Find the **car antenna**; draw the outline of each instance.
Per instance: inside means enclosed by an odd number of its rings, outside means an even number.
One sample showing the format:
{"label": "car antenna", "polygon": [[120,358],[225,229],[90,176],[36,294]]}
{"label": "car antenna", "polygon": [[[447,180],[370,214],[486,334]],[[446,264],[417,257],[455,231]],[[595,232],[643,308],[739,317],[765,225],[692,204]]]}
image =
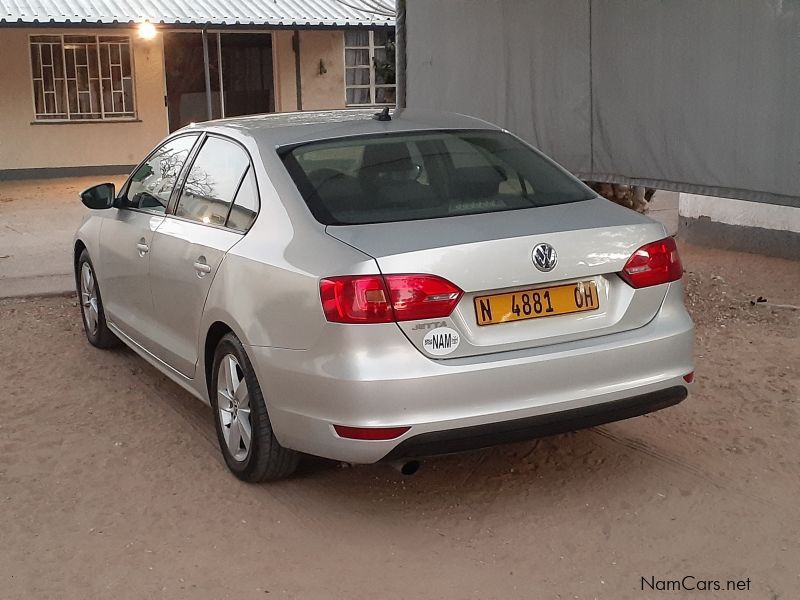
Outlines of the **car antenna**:
{"label": "car antenna", "polygon": [[383,110],[373,115],[373,119],[380,121],[391,121],[392,119],[389,113],[389,108],[387,105]]}

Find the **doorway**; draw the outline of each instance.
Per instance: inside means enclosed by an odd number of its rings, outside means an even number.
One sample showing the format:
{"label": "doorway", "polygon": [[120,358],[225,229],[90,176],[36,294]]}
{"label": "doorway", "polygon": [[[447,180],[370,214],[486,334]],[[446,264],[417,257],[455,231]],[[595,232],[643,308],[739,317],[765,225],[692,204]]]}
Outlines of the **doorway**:
{"label": "doorway", "polygon": [[[272,45],[272,36],[268,33],[232,33],[210,32],[208,36],[208,63],[210,79],[211,118],[216,118],[274,112],[275,102]],[[190,123],[208,120],[205,68],[202,36],[201,32],[164,32],[164,54],[169,126],[170,133]]]}

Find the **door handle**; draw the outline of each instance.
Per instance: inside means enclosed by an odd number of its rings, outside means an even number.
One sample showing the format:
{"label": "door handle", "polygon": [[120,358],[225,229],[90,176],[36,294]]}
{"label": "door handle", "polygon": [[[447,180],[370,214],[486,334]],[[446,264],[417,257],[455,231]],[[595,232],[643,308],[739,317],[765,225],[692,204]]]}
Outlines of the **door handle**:
{"label": "door handle", "polygon": [[203,262],[196,261],[193,265],[199,277],[203,277],[205,275],[211,273],[211,266]]}
{"label": "door handle", "polygon": [[136,246],[140,256],[143,257],[149,252],[149,246],[146,244],[141,242],[136,244]]}

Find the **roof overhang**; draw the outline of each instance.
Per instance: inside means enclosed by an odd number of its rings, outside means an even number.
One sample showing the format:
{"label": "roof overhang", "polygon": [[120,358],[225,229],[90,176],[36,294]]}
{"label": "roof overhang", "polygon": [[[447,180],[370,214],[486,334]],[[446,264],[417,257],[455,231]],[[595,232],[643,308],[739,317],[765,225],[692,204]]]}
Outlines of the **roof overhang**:
{"label": "roof overhang", "polygon": [[[364,4],[364,10],[357,9],[358,3],[353,0],[342,2],[338,0],[208,0],[199,7],[197,3],[159,0],[113,0],[109,2],[97,0],[0,0],[0,27],[131,27],[146,21],[162,28],[269,29],[332,29],[393,27],[396,22],[389,9],[394,7],[394,0],[372,0]],[[385,6],[386,10],[377,11],[367,8],[377,3]]]}
{"label": "roof overhang", "polygon": [[[147,20],[161,30],[199,30],[203,29],[214,30],[266,30],[326,30],[357,29],[381,29],[395,26],[394,22],[388,23],[362,23],[326,24],[276,23],[229,23],[201,22],[174,23],[154,22]],[[0,28],[52,28],[75,29],[104,28],[131,28],[139,25],[142,21],[115,22],[85,21],[17,21],[11,22],[0,19]]]}

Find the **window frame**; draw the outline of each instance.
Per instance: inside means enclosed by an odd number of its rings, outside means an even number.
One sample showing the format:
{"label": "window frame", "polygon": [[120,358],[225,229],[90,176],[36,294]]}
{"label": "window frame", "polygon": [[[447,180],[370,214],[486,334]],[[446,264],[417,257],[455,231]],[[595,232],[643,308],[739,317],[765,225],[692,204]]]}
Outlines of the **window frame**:
{"label": "window frame", "polygon": [[[229,208],[228,214],[226,218],[225,229],[244,235],[251,229],[260,213],[261,207],[261,199],[258,184],[258,180],[252,162],[245,171],[241,179],[233,200]],[[238,195],[251,173],[255,187],[256,200],[257,204],[257,209],[250,225],[245,229],[238,229],[229,225],[230,218],[237,200]]]}
{"label": "window frame", "polygon": [[[137,75],[136,75],[133,37],[127,33],[88,33],[79,31],[63,32],[56,33],[38,32],[28,34],[27,55],[28,68],[30,77],[33,124],[98,123],[121,122],[138,122],[138,101],[136,87]],[[100,114],[99,118],[70,118],[69,93],[66,61],[65,36],[93,37],[97,53]],[[106,111],[104,104],[104,87],[100,54],[100,47],[103,42],[99,39],[108,37],[123,38],[127,41],[129,49],[131,90],[132,94],[132,110],[130,115],[118,116],[106,116],[107,112],[112,114],[116,111]],[[64,113],[38,113],[36,106],[36,91],[35,80],[41,80],[43,86],[45,81],[34,73],[32,54],[33,47],[46,42],[37,42],[32,39],[38,37],[58,37],[60,46],[62,67],[61,77],[54,77],[54,81],[58,79],[64,80]],[[49,118],[40,116],[48,114],[67,114],[66,118],[62,117]]]}
{"label": "window frame", "polygon": [[[258,179],[251,154],[243,144],[231,137],[215,132],[200,132],[199,140],[195,144],[182,168],[177,181],[178,183],[173,190],[165,214],[169,217],[184,222],[191,223],[205,227],[210,227],[238,234],[243,236],[251,229],[260,215],[262,204]],[[198,155],[206,141],[210,137],[219,138],[239,146],[247,156],[249,163],[238,184],[228,211],[224,225],[219,225],[212,223],[204,223],[197,220],[179,216],[175,214],[187,177]],[[239,191],[247,175],[252,170],[254,176],[258,209],[249,228],[245,230],[233,229],[227,225],[229,217]],[[179,136],[173,136],[163,143],[167,143]]]}
{"label": "window frame", "polygon": [[[369,42],[367,46],[348,46],[347,41],[347,30],[343,32],[344,97],[344,101],[345,107],[372,107],[395,106],[397,102],[385,103],[379,103],[375,102],[376,96],[376,88],[391,88],[397,91],[397,84],[376,84],[375,67],[375,49],[385,49],[386,45],[376,46],[374,36],[375,30],[368,30],[369,38]],[[367,50],[369,54],[369,65],[350,67],[347,64],[347,50]],[[347,74],[348,68],[366,68],[369,72],[369,85],[357,84],[348,84],[347,79]],[[350,89],[369,89],[372,102],[368,103],[348,103],[347,98],[347,91]],[[352,31],[360,31],[357,29],[352,29]]]}

